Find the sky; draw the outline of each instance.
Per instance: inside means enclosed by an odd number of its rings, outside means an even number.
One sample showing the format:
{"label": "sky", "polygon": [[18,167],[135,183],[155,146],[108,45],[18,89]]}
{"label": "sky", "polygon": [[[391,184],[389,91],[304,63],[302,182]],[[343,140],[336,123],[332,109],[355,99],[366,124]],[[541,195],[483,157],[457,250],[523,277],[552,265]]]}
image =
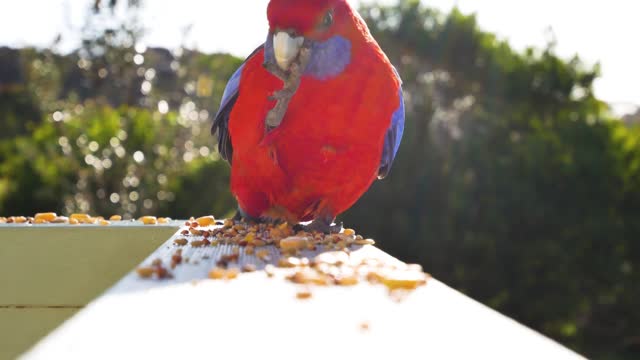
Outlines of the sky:
{"label": "sky", "polygon": [[[595,84],[596,96],[612,104],[618,113],[634,111],[636,104],[640,106],[640,91],[635,89],[640,83],[640,71],[636,68],[640,62],[640,48],[637,44],[637,23],[640,12],[640,0],[522,0],[518,1],[490,0],[423,0],[424,4],[446,11],[457,5],[463,13],[476,13],[480,26],[485,30],[496,33],[498,37],[509,41],[514,48],[523,49],[528,46],[543,47],[549,37],[549,28],[553,29],[559,55],[567,59],[577,54],[588,64],[600,63],[603,75]],[[207,52],[222,51],[241,56],[247,55],[263,41],[267,27],[265,11],[268,0],[145,0],[142,21],[147,30],[146,45],[174,48],[182,44]],[[92,0],[24,0],[18,1],[0,0],[0,29],[0,45],[19,46],[31,45],[47,47],[58,34],[64,35],[60,51],[68,51],[79,44],[78,34]],[[374,0],[351,0],[351,4],[370,3]],[[396,0],[377,0],[381,3],[391,4]],[[190,31],[185,38],[183,30],[190,26]]]}

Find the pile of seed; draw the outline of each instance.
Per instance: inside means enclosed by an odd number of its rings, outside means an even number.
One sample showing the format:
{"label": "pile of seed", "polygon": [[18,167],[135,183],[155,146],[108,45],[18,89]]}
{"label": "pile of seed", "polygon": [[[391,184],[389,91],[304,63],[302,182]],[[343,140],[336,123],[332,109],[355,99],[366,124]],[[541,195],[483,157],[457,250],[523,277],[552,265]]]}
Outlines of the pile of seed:
{"label": "pile of seed", "polygon": [[[114,215],[107,219],[101,216],[92,216],[88,214],[82,213],[71,214],[70,216],[59,216],[53,212],[49,212],[45,213],[38,213],[31,217],[20,216],[0,217],[0,224],[6,223],[11,224],[67,224],[74,225],[81,224],[104,225],[109,225],[113,222],[123,221],[121,215]],[[146,225],[167,224],[172,219],[163,217],[157,218],[154,216],[144,216],[136,220]]]}
{"label": "pile of seed", "polygon": [[[247,255],[253,255],[263,263],[265,272],[268,277],[282,277],[294,283],[304,285],[297,298],[304,299],[311,297],[309,286],[353,286],[363,282],[385,285],[390,291],[403,290],[413,290],[425,284],[429,277],[419,265],[408,265],[400,262],[390,263],[374,258],[352,257],[351,253],[360,247],[374,244],[373,239],[366,239],[359,235],[352,229],[345,229],[337,234],[325,234],[317,232],[297,231],[290,224],[284,223],[277,224],[251,223],[230,220],[218,221],[212,215],[188,220],[177,238],[173,241],[175,249],[169,267],[173,269],[182,263],[182,247],[231,246],[231,253],[221,256],[208,274],[210,279],[236,279],[241,272],[256,272],[256,265],[248,264],[240,267],[238,260],[241,250]],[[163,267],[160,259],[156,259],[151,265],[136,269],[140,277],[147,278],[166,278],[172,275]],[[276,247],[279,257],[273,260],[270,255],[269,247]]]}

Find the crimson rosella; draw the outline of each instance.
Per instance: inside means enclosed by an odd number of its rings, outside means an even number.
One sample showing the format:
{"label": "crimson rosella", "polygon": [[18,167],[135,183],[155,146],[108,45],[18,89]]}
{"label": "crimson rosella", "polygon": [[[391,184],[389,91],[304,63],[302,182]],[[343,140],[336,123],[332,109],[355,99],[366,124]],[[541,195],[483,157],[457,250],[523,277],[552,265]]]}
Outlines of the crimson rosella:
{"label": "crimson rosella", "polygon": [[369,31],[363,19],[345,0],[270,0],[267,10],[269,29],[266,41],[251,54],[232,76],[226,87],[211,131],[218,134],[218,148],[221,156],[231,164],[231,190],[238,202],[238,214],[246,218],[258,220],[283,220],[294,223],[312,221],[306,228],[325,232],[335,231],[337,227],[332,224],[337,215],[351,207],[367,190],[375,180],[384,178],[389,172],[401,141],[404,127],[404,104],[400,77]]}

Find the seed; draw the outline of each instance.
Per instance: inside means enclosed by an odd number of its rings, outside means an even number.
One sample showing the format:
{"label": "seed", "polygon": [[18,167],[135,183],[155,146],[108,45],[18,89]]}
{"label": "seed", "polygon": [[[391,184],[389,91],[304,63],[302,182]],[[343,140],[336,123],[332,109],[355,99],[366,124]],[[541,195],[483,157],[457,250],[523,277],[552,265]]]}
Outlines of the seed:
{"label": "seed", "polygon": [[109,220],[114,221],[120,221],[122,220],[122,216],[120,215],[112,215]]}
{"label": "seed", "polygon": [[44,219],[35,219],[34,222],[34,224],[41,224],[48,223],[50,222]]}
{"label": "seed", "polygon": [[178,264],[182,262],[182,257],[181,255],[176,253],[172,255],[172,262]]}
{"label": "seed", "polygon": [[372,239],[363,239],[361,240],[357,240],[353,242],[357,245],[374,245],[375,243],[376,242]]}
{"label": "seed", "polygon": [[162,217],[160,218],[158,218],[158,223],[161,224],[165,224],[169,223],[170,219],[171,220],[170,218]]}
{"label": "seed", "polygon": [[346,228],[348,229],[344,229],[343,234],[349,236],[354,236],[356,232],[354,232],[356,231],[350,228]]}
{"label": "seed", "polygon": [[196,240],[198,241],[191,241],[190,245],[193,247],[201,247],[205,245],[204,241]]}
{"label": "seed", "polygon": [[267,265],[266,265],[264,270],[268,277],[273,277],[275,274],[275,267],[273,265],[269,264]]}
{"label": "seed", "polygon": [[381,282],[391,290],[400,289],[404,289],[411,290],[415,289],[419,286],[426,284],[427,278],[424,273],[420,273],[407,271],[391,271],[382,275]]}
{"label": "seed", "polygon": [[174,239],[174,244],[181,246],[183,246],[187,244],[188,242],[188,240],[184,238]]}
{"label": "seed", "polygon": [[350,276],[338,277],[335,282],[339,285],[346,286],[352,286],[357,285],[359,281],[357,276],[355,275],[348,275]]}
{"label": "seed", "polygon": [[80,223],[77,219],[71,218],[69,220],[69,224],[71,225],[75,225]]}
{"label": "seed", "polygon": [[180,233],[183,235],[188,235],[189,233],[189,231],[185,229],[186,230],[182,230]]}
{"label": "seed", "polygon": [[238,277],[239,272],[238,268],[231,268],[226,271],[226,278],[229,279],[234,279]]}
{"label": "seed", "polygon": [[50,222],[55,223],[67,223],[69,220],[69,218],[64,216],[58,216]]}
{"label": "seed", "polygon": [[171,276],[170,275],[167,269],[161,266],[159,266],[155,268],[155,272],[158,278],[161,279],[167,278]]}
{"label": "seed", "polygon": [[267,243],[263,240],[258,240],[260,239],[256,240],[255,239],[254,243],[253,243],[255,247],[262,247],[267,245]]}
{"label": "seed", "polygon": [[47,222],[51,222],[53,220],[57,217],[57,214],[53,212],[50,212],[46,213],[37,213],[34,218],[36,222],[38,220],[43,220]]}
{"label": "seed", "polygon": [[225,277],[226,270],[222,268],[216,267],[215,267],[208,273],[208,277],[212,279],[221,279]]}
{"label": "seed", "polygon": [[87,214],[81,213],[75,213],[70,216],[70,220],[73,219],[77,221],[79,223],[85,223],[83,224],[93,223],[93,221],[91,217]]}
{"label": "seed", "polygon": [[252,246],[250,245],[245,248],[245,254],[248,255],[254,255],[255,251],[255,248]]}
{"label": "seed", "polygon": [[303,300],[309,299],[312,297],[312,293],[307,289],[303,289],[305,290],[299,290],[296,295],[297,298]]}
{"label": "seed", "polygon": [[252,264],[246,264],[242,267],[242,271],[245,272],[252,272],[256,271],[256,266]]}
{"label": "seed", "polygon": [[210,215],[209,216],[205,216],[197,218],[196,223],[197,221],[198,225],[203,227],[211,225],[215,223],[215,219],[214,216]]}
{"label": "seed", "polygon": [[162,264],[162,260],[159,258],[157,258],[153,260],[151,264],[153,266],[161,266]]}
{"label": "seed", "polygon": [[309,241],[307,237],[291,236],[280,240],[279,247],[283,250],[300,250],[306,248],[307,244],[308,240]]}
{"label": "seed", "polygon": [[245,241],[250,244],[254,242],[256,237],[256,234],[253,232],[249,232],[245,237],[244,241]]}
{"label": "seed", "polygon": [[26,217],[22,216],[18,216],[16,217],[11,217],[12,221],[9,221],[19,224],[25,223],[29,220]]}
{"label": "seed", "polygon": [[265,262],[270,260],[269,251],[264,249],[260,250],[259,249],[256,253],[256,256],[263,261],[265,261]]}
{"label": "seed", "polygon": [[144,216],[139,219],[143,224],[148,225],[153,225],[157,224],[157,218],[154,216]]}
{"label": "seed", "polygon": [[189,229],[189,231],[192,235],[197,236],[198,236],[202,235],[202,231],[200,230],[198,230],[192,227],[192,228]]}
{"label": "seed", "polygon": [[101,220],[100,219],[99,223],[101,226],[105,226],[110,225],[110,221],[104,220],[105,219]]}
{"label": "seed", "polygon": [[278,259],[278,267],[285,268],[291,268],[296,267],[300,265],[300,260],[297,258],[293,257],[289,257],[287,258],[283,257]]}
{"label": "seed", "polygon": [[7,218],[5,217],[0,217],[0,223],[7,223]]}
{"label": "seed", "polygon": [[152,267],[139,267],[141,268],[137,268],[136,271],[139,276],[143,278],[148,278],[152,276],[155,271],[156,270]]}

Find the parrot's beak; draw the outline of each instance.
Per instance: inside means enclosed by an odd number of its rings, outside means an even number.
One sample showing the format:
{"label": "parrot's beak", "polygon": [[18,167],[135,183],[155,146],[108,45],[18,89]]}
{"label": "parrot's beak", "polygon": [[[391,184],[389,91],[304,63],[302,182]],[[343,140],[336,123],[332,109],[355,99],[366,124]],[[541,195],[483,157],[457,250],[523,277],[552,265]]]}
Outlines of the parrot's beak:
{"label": "parrot's beak", "polygon": [[304,42],[304,37],[301,36],[297,37],[293,37],[288,33],[284,31],[279,31],[273,35],[273,43],[275,58],[278,65],[283,71],[287,71],[292,63],[297,57]]}

